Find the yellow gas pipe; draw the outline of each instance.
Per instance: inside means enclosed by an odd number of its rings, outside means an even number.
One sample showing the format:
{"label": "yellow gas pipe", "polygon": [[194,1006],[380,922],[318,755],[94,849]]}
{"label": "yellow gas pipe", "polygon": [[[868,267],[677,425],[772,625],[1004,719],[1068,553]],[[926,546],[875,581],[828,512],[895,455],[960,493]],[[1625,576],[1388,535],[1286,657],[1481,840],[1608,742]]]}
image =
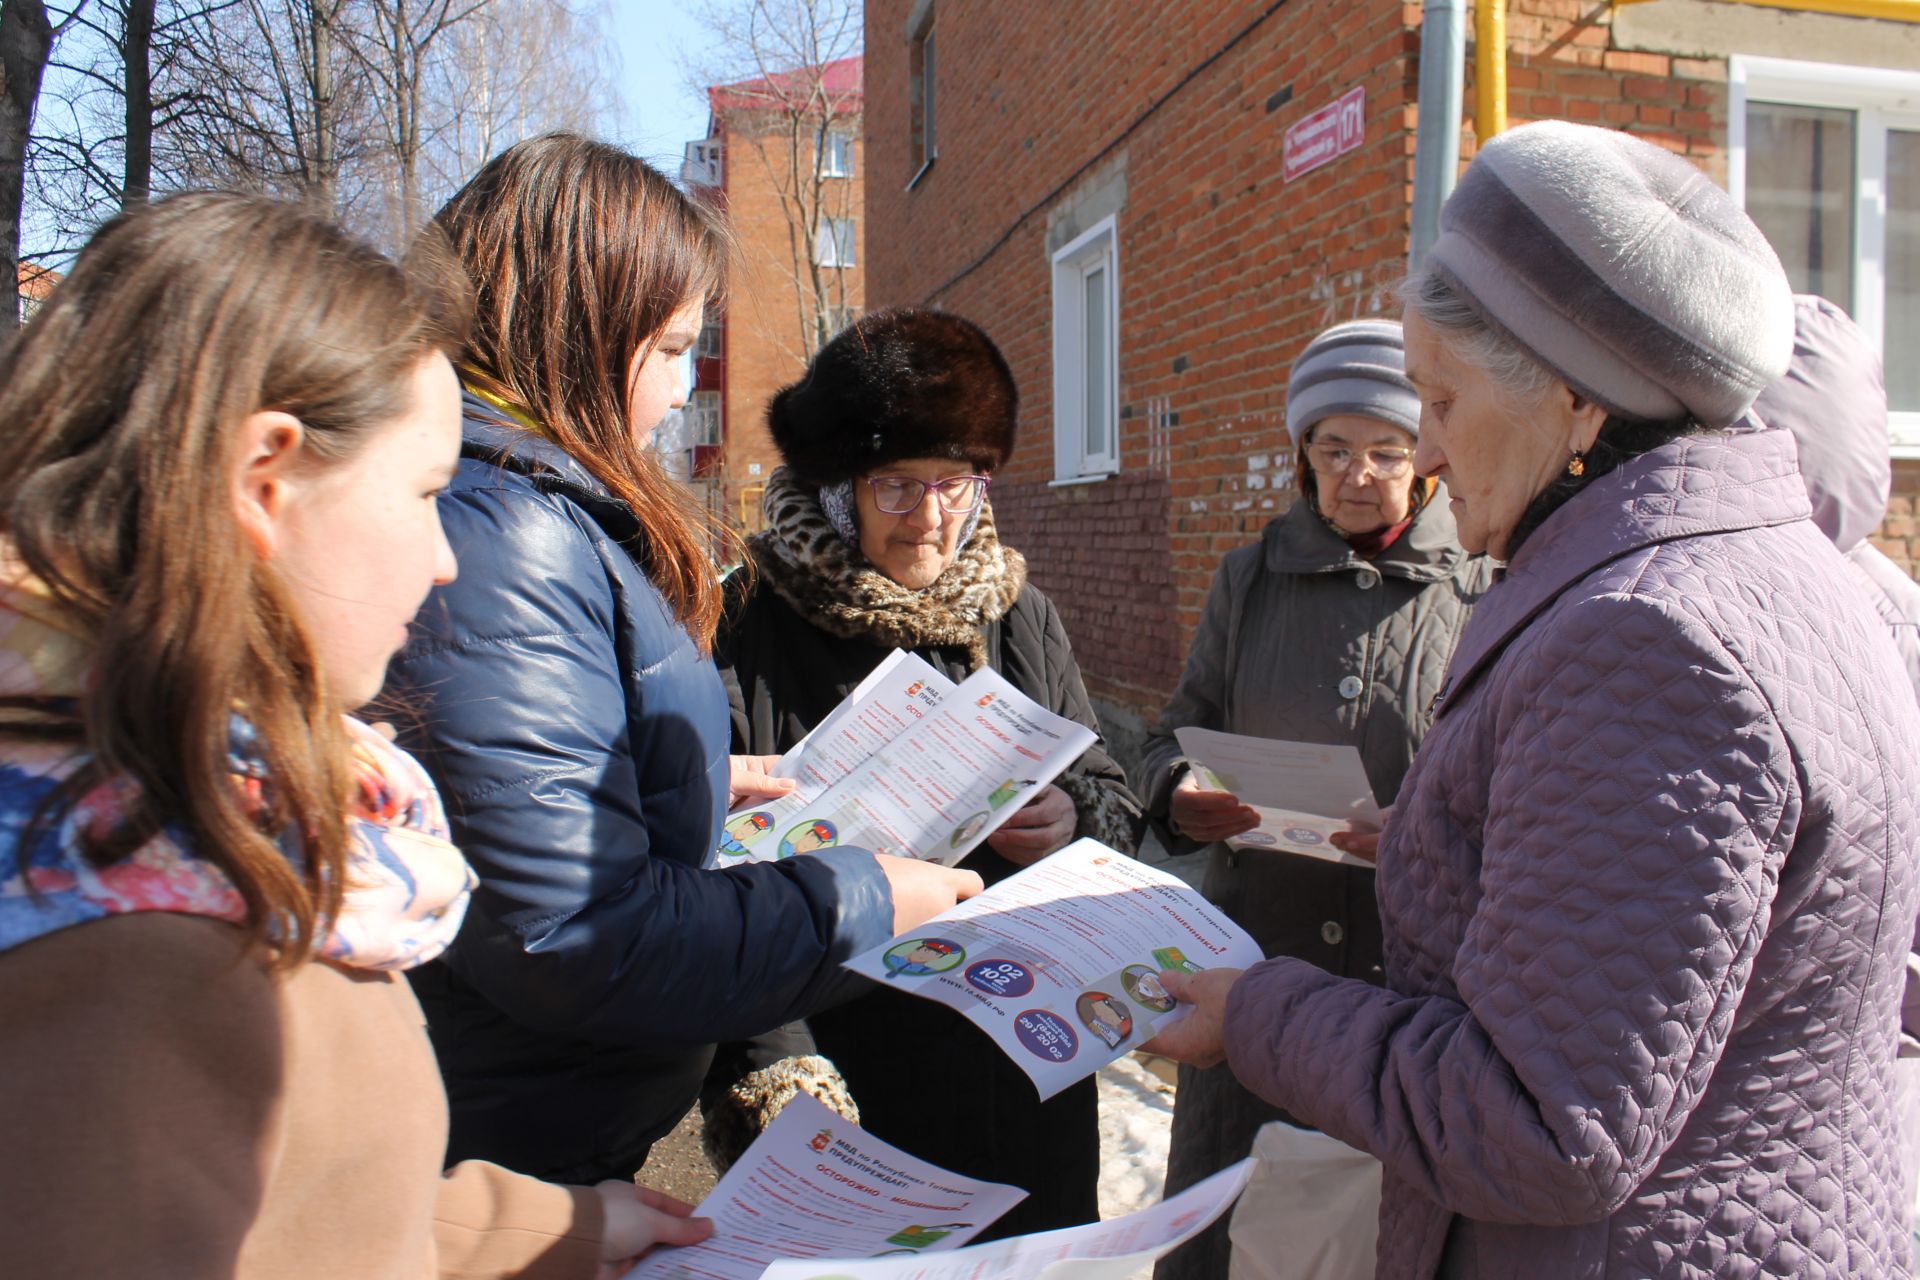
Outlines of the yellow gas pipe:
{"label": "yellow gas pipe", "polygon": [[1478,0],[1475,13],[1475,55],[1476,69],[1475,125],[1477,142],[1483,143],[1507,128],[1507,73],[1506,0]]}

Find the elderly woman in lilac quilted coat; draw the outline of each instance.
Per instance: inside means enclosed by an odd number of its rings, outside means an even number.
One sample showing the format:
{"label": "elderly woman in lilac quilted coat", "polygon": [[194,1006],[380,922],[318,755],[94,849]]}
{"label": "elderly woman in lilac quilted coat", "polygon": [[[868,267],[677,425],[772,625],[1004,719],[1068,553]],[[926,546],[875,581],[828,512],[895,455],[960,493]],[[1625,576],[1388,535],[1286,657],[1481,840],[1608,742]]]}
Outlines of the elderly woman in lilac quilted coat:
{"label": "elderly woman in lilac quilted coat", "polygon": [[1166,981],[1199,1009],[1161,1044],[1188,1060],[1224,1060],[1260,1096],[1384,1161],[1379,1277],[1875,1277],[1908,1275],[1890,1091],[1904,962],[1914,923],[1920,718],[1892,643],[1810,515],[1789,434],[1734,422],[1788,363],[1794,322],[1788,283],[1766,241],[1733,203],[1686,162],[1623,134],[1546,122],[1515,130],[1483,147],[1443,214],[1441,236],[1406,289],[1407,367],[1424,403],[1417,467],[1446,479],[1464,543],[1508,562],[1465,630],[1427,736],[1378,848],[1386,989],[1285,959]]}

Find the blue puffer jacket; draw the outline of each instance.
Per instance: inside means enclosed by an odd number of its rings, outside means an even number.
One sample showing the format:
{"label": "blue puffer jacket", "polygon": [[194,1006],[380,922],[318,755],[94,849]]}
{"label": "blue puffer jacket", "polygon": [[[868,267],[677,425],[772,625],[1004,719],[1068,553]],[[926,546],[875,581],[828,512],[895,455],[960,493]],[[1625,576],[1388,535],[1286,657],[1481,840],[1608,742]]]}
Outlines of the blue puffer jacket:
{"label": "blue puffer jacket", "polygon": [[727,798],[729,710],[721,682],[623,544],[640,532],[633,514],[564,451],[468,398],[461,467],[441,510],[461,570],[456,581],[432,594],[388,684],[416,724],[402,735],[442,786],[456,837],[483,881],[450,957],[415,973],[453,1108],[449,1161],[475,1157],[565,1181],[628,1174],[693,1101],[714,1041],[754,1034],[806,1013],[840,982],[839,961],[890,933],[891,895],[873,856],[854,849],[718,872],[699,868],[714,843]]}

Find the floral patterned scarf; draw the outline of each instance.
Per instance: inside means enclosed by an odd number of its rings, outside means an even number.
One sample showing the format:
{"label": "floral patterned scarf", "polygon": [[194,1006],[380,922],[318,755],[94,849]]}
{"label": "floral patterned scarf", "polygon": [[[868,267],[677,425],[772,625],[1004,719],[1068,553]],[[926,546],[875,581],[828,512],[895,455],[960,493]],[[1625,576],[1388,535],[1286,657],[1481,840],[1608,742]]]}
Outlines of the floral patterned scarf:
{"label": "floral patterned scarf", "polygon": [[[84,793],[73,807],[25,847],[23,837],[42,801],[83,762],[68,746],[7,733],[0,723],[0,952],[65,928],[132,911],[163,911],[239,922],[245,918],[245,902],[222,870],[195,856],[179,829],[166,828],[119,862],[97,868],[81,854],[84,832],[111,829],[126,810],[132,783],[112,778]],[[477,879],[452,842],[439,796],[420,765],[370,727],[348,717],[354,787],[347,823],[351,847],[342,910],[317,949],[320,957],[342,967],[398,971],[421,964],[443,953],[456,934]],[[76,702],[86,666],[86,641],[67,630],[37,582],[16,578],[0,588],[0,694],[44,698],[50,707]],[[234,716],[228,759],[236,786],[259,800],[269,779],[251,724]]]}

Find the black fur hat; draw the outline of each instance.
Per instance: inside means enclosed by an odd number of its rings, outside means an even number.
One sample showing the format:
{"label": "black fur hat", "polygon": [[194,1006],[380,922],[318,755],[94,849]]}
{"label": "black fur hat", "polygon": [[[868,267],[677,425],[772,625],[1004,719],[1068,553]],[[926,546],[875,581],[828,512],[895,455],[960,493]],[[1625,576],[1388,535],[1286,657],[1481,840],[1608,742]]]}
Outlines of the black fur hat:
{"label": "black fur hat", "polygon": [[839,334],[816,354],[803,378],[777,393],[768,407],[768,426],[788,468],[801,480],[812,485],[833,485],[891,462],[916,458],[950,458],[992,473],[1006,461],[1014,448],[1018,394],[1009,366],[987,334],[969,320],[938,310],[899,306],[865,315]]}

